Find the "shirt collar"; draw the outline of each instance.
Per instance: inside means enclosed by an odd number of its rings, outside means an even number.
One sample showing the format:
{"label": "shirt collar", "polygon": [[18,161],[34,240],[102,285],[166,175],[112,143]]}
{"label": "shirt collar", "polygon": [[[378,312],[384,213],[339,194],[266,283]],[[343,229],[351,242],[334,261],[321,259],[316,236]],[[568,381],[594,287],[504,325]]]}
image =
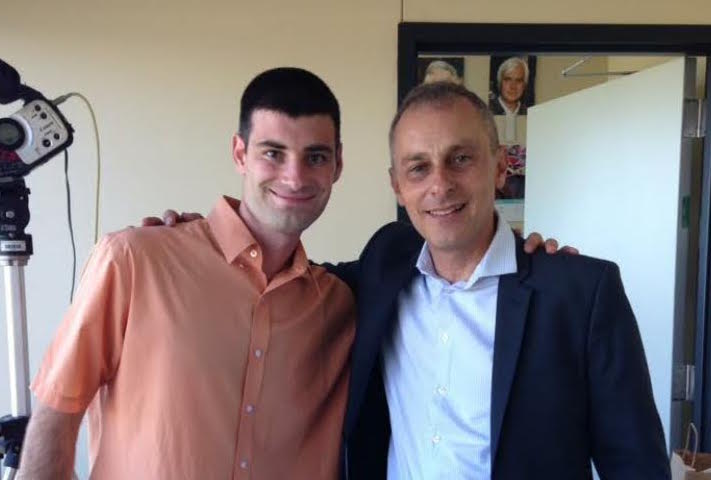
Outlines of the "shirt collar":
{"label": "shirt collar", "polygon": [[500,95],[497,99],[504,110],[505,114],[510,115],[514,115],[518,114],[519,110],[520,110],[521,102],[517,102],[516,108],[512,110],[506,104],[502,99]]}
{"label": "shirt collar", "polygon": [[[231,263],[245,251],[250,248],[255,248],[259,250],[261,256],[261,248],[249,229],[237,212],[241,201],[227,196],[222,196],[217,202],[207,217],[207,221],[217,243],[227,262]],[[287,269],[296,275],[301,275],[309,269],[309,262],[301,242],[299,242],[294,252],[292,263]]]}
{"label": "shirt collar", "polygon": [[[467,280],[458,282],[451,286],[457,289],[469,289],[480,279],[488,277],[494,277],[517,272],[516,251],[515,237],[508,223],[496,211],[496,230],[493,238],[485,254],[475,269]],[[442,286],[449,285],[449,282],[437,274],[427,243],[425,242],[416,263],[416,268],[426,277],[432,279]]]}

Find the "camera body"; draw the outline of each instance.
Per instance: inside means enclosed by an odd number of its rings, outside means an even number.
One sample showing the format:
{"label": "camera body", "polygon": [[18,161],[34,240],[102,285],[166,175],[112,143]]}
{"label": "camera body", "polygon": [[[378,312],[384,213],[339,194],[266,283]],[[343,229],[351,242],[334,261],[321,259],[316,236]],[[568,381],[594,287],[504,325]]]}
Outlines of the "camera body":
{"label": "camera body", "polygon": [[56,107],[50,102],[42,98],[36,98],[25,104],[23,108],[6,118],[0,118],[0,180],[21,178],[31,171],[71,145],[73,141],[73,129]]}

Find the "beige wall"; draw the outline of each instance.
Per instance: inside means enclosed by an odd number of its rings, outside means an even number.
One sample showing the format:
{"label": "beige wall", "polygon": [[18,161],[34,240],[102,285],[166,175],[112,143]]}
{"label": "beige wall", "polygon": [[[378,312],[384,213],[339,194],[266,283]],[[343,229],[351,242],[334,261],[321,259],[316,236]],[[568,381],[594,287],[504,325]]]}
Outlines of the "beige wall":
{"label": "beige wall", "polygon": [[[324,216],[304,238],[314,260],[353,258],[376,227],[395,217],[394,199],[388,188],[386,130],[396,102],[397,26],[402,5],[396,0],[225,1],[161,0],[144,1],[4,1],[0,18],[0,56],[17,67],[26,81],[51,96],[79,90],[92,100],[97,112],[104,156],[100,231],[112,231],[169,207],[207,212],[219,193],[240,194],[239,181],[230,161],[229,144],[236,123],[238,95],[252,76],[260,70],[279,65],[300,65],[316,71],[332,86],[342,105],[346,169]],[[407,0],[403,8],[407,21],[518,22],[711,23],[709,0],[621,2],[617,0],[513,2]],[[66,223],[61,160],[56,159],[29,176],[33,217],[29,230],[35,237],[36,251],[27,272],[31,367],[34,372],[67,304],[70,270],[70,252]],[[91,243],[94,174],[93,137],[87,112],[73,99],[62,108],[76,129],[76,145],[71,149],[70,171],[80,266],[86,257]],[[4,324],[0,328],[0,392],[8,384]],[[9,395],[0,393],[0,414],[9,410]],[[0,115],[11,114],[15,106],[0,107]],[[80,473],[85,470],[84,454],[80,450]]]}
{"label": "beige wall", "polygon": [[490,56],[486,55],[478,55],[474,56],[470,55],[464,57],[465,71],[464,85],[470,90],[486,101],[488,97],[489,89],[489,78]]}
{"label": "beige wall", "polygon": [[536,1],[520,0],[511,0],[504,2],[491,2],[487,0],[404,0],[404,17],[406,21],[415,21],[505,23],[597,23],[664,24],[711,24],[711,6],[707,0],[681,0],[677,2],[670,2],[666,0],[631,0],[624,2],[617,0],[600,0],[596,1],[584,0],[540,0]]}
{"label": "beige wall", "polygon": [[[388,158],[384,133],[395,106],[396,63],[395,46],[399,6],[371,0],[355,4],[320,1],[302,2],[215,2],[211,8],[197,2],[166,2],[116,2],[109,8],[104,3],[75,0],[51,22],[43,21],[44,8],[13,2],[3,8],[0,30],[1,55],[20,69],[25,80],[53,95],[73,89],[85,93],[95,105],[104,149],[104,171],[101,231],[113,230],[137,221],[144,215],[170,206],[207,212],[219,192],[239,194],[239,178],[233,171],[229,153],[230,137],[236,126],[238,96],[253,74],[276,65],[300,65],[319,73],[332,87],[343,106],[343,136],[346,163],[344,177],[335,190],[332,204],[308,240],[315,258],[349,258],[362,246],[371,230],[395,216],[395,209],[385,173]],[[90,142],[93,134],[80,123],[85,115],[79,107],[70,117],[76,124],[78,144]],[[87,157],[87,170],[74,173],[75,180],[89,179],[94,170]],[[368,213],[358,216],[357,229],[352,226],[354,210]],[[335,242],[329,231],[348,233]]]}

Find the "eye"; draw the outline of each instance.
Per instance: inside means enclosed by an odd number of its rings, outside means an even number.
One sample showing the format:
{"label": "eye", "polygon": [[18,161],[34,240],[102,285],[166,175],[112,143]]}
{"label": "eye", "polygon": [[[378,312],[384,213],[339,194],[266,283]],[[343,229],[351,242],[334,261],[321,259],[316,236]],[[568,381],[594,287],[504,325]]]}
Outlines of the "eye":
{"label": "eye", "polygon": [[455,165],[463,165],[467,163],[472,160],[472,156],[463,154],[458,154],[453,157],[453,161]]}
{"label": "eye", "polygon": [[270,160],[279,161],[282,157],[282,152],[279,150],[274,149],[264,150],[263,155],[264,157]]}
{"label": "eye", "polygon": [[314,166],[323,164],[328,162],[329,158],[326,154],[322,153],[310,153],[307,158],[308,164]]}
{"label": "eye", "polygon": [[417,163],[409,167],[407,171],[409,175],[414,176],[420,176],[424,175],[427,171],[428,167],[427,164],[423,163]]}

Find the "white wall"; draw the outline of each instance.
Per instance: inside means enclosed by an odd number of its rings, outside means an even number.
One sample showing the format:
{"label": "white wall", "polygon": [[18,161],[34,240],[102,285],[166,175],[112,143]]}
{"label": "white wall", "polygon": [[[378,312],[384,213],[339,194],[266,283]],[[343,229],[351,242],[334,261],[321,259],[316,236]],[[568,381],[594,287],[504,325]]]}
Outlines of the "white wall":
{"label": "white wall", "polygon": [[[387,183],[387,127],[396,106],[397,23],[401,20],[399,0],[362,0],[358,2],[315,0],[292,2],[283,0],[243,1],[139,0],[111,1],[67,0],[63,2],[39,1],[4,1],[0,10],[0,57],[19,68],[25,81],[52,96],[77,90],[90,97],[97,111],[104,154],[104,169],[100,228],[103,233],[137,223],[143,215],[159,213],[166,207],[207,212],[219,193],[240,194],[239,182],[230,162],[229,142],[237,121],[237,101],[244,86],[260,70],[281,65],[298,65],[314,70],[330,84],[342,104],[346,170],[323,217],[305,236],[306,247],[315,260],[352,258],[377,226],[395,217],[395,204]],[[664,0],[622,3],[616,0],[527,2],[520,0],[498,4],[482,0],[406,0],[403,10],[406,21],[710,23],[711,13],[707,0],[690,0],[672,5]],[[35,237],[36,251],[27,272],[31,367],[34,373],[68,302],[70,249],[66,227],[61,159],[56,159],[29,176],[33,217],[29,230]],[[91,245],[94,170],[93,135],[85,109],[73,100],[63,108],[76,130],[76,145],[71,151],[73,206],[80,261],[82,265]],[[9,404],[4,327],[0,327],[0,412],[9,412]],[[13,108],[0,106],[0,116],[14,112]]]}

